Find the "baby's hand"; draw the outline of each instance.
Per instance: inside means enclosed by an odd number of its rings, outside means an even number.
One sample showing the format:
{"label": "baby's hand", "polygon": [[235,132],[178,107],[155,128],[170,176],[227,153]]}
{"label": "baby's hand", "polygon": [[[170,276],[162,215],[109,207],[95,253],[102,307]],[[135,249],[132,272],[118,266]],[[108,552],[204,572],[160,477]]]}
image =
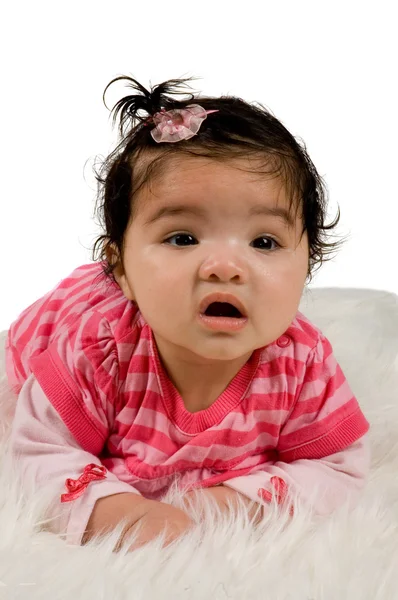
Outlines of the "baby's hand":
{"label": "baby's hand", "polygon": [[190,530],[194,523],[184,511],[166,503],[156,501],[146,500],[140,504],[140,515],[135,515],[134,520],[125,530],[122,535],[117,548],[117,550],[129,534],[139,531],[138,536],[129,548],[129,551],[135,550],[149,542],[164,532],[166,534],[164,545],[166,546]]}
{"label": "baby's hand", "polygon": [[138,536],[129,549],[133,550],[143,545],[165,532],[165,545],[169,544],[187,531],[192,527],[193,522],[184,511],[165,503],[149,500],[140,495],[127,492],[108,496],[97,500],[91,515],[82,541],[83,545],[97,534],[103,534],[113,530],[121,521],[127,519],[127,523],[119,539],[115,551],[119,549],[130,533],[138,532]]}
{"label": "baby's hand", "polygon": [[[198,505],[201,497],[212,497],[216,502],[222,512],[229,512],[237,508],[241,501],[247,508],[249,519],[255,519],[255,525],[262,519],[262,509],[259,509],[259,504],[253,501],[236,491],[224,485],[220,485],[203,489],[197,493],[194,491],[188,492],[185,497],[188,500],[197,508],[201,509],[202,505]],[[189,505],[189,504],[185,501],[184,505],[187,510]]]}

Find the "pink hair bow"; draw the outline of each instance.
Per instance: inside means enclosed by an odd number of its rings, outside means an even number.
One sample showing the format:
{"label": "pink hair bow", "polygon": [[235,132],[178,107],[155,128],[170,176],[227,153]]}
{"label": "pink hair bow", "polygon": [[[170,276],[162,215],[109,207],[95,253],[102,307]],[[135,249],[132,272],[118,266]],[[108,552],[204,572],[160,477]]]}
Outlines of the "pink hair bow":
{"label": "pink hair bow", "polygon": [[218,112],[218,110],[206,110],[198,104],[192,104],[183,109],[175,109],[168,111],[164,109],[153,115],[152,120],[156,126],[151,132],[151,135],[156,142],[176,142],[189,139],[194,136],[198,132],[202,122],[206,119],[208,114]]}

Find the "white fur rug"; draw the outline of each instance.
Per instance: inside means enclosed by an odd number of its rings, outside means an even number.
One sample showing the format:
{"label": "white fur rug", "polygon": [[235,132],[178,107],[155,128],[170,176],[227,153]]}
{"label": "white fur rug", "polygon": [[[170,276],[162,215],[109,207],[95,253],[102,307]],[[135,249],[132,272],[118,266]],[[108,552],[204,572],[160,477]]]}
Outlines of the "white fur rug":
{"label": "white fur rug", "polygon": [[[335,353],[371,425],[372,471],[360,505],[350,514],[343,508],[329,518],[315,518],[301,509],[291,523],[276,510],[255,530],[241,512],[222,522],[210,506],[205,522],[173,547],[162,550],[156,541],[134,553],[111,554],[117,533],[99,543],[83,547],[68,546],[63,540],[44,530],[41,520],[46,499],[42,489],[27,503],[7,456],[7,440],[16,398],[5,388],[4,367],[0,366],[0,573],[0,599],[41,600],[73,599],[202,600],[371,600],[398,600],[398,296],[380,291],[330,288],[307,291],[300,308],[331,340]],[[171,495],[169,500],[178,504],[180,498]],[[4,346],[4,332],[0,340],[1,353]]]}

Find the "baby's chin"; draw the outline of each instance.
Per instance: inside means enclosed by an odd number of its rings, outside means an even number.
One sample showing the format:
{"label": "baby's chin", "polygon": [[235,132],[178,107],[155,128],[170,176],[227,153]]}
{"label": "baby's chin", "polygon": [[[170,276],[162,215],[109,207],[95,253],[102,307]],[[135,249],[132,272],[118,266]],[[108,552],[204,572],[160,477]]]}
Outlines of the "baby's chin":
{"label": "baby's chin", "polygon": [[197,335],[197,332],[181,334],[181,329],[177,335],[170,331],[159,333],[159,331],[153,330],[154,335],[159,347],[160,351],[166,353],[170,352],[172,356],[184,362],[195,363],[199,365],[209,365],[215,363],[219,363],[246,362],[257,349],[263,348],[272,343],[276,338],[271,338],[269,334],[266,336],[248,336],[232,335],[229,333],[213,333],[205,335]]}
{"label": "baby's chin", "polygon": [[221,339],[216,342],[218,343],[204,344],[198,344],[193,348],[185,348],[196,356],[199,362],[206,362],[210,363],[215,362],[230,362],[242,360],[248,360],[252,354],[257,348],[263,346],[241,346],[232,340],[228,339]]}

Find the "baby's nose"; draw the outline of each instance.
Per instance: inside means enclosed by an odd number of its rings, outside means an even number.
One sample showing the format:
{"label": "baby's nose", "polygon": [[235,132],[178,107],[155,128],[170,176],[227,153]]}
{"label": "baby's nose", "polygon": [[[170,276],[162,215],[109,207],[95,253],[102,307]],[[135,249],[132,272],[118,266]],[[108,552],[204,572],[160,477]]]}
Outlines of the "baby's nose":
{"label": "baby's nose", "polygon": [[202,280],[218,280],[224,282],[228,282],[232,281],[237,282],[244,283],[247,278],[246,270],[243,259],[236,254],[238,253],[224,252],[217,252],[208,257],[202,262],[199,275]]}

